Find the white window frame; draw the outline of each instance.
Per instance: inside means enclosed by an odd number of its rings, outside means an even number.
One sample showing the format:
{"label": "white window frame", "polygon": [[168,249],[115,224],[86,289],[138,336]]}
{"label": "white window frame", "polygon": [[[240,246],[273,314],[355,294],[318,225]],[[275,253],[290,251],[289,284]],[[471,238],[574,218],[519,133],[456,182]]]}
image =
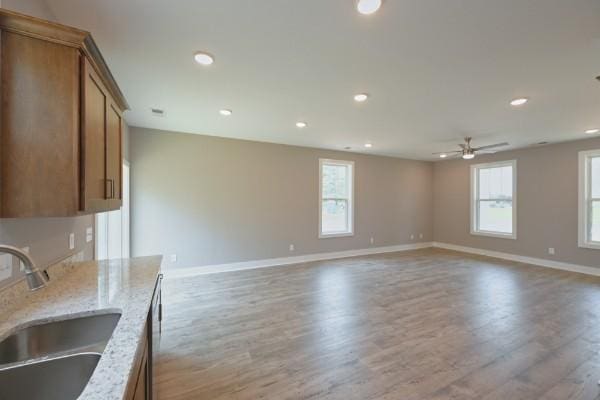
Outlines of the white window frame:
{"label": "white window frame", "polygon": [[591,198],[591,186],[592,182],[591,171],[591,162],[592,158],[600,157],[600,149],[596,150],[586,151],[579,152],[579,236],[579,248],[600,249],[600,242],[595,242],[591,240],[591,202],[600,200],[600,198]]}
{"label": "white window frame", "polygon": [[[475,235],[516,240],[517,238],[517,161],[515,160],[497,162],[471,165],[471,208],[470,212],[471,226],[471,234]],[[505,167],[511,165],[513,174],[512,209],[512,233],[509,234],[497,232],[479,230],[479,209],[478,205],[479,199],[479,170],[483,169]],[[494,199],[488,199],[493,201]],[[504,199],[498,199],[499,201]]]}
{"label": "white window frame", "polygon": [[[350,161],[326,159],[319,159],[319,225],[318,238],[324,238],[347,237],[354,236],[354,162]],[[323,233],[322,226],[322,219],[323,199],[323,165],[339,165],[348,167],[349,173],[348,185],[349,185],[348,191],[349,195],[348,199],[343,199],[348,201],[348,225],[349,231],[329,233]]]}

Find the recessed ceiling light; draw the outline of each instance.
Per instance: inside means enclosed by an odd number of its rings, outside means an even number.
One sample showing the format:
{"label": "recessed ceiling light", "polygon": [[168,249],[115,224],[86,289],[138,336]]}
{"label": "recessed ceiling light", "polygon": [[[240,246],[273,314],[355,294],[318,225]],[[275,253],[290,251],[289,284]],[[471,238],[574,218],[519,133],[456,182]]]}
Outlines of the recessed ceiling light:
{"label": "recessed ceiling light", "polygon": [[307,123],[305,122],[300,121],[296,123],[296,127],[299,128],[303,128],[307,127]]}
{"label": "recessed ceiling light", "polygon": [[509,103],[513,106],[520,106],[525,104],[530,100],[527,98],[518,98],[514,99]]}
{"label": "recessed ceiling light", "polygon": [[372,148],[373,144],[372,146],[372,143],[365,143],[364,146],[366,148]]}
{"label": "recessed ceiling light", "polygon": [[207,66],[213,64],[214,62],[214,57],[211,55],[207,53],[203,52],[198,52],[194,54],[194,60],[199,64]]}
{"label": "recessed ceiling light", "polygon": [[361,94],[357,94],[354,96],[354,100],[357,102],[363,102],[367,100],[369,96],[365,93],[359,93]]}
{"label": "recessed ceiling light", "polygon": [[364,15],[369,15],[374,13],[379,10],[382,4],[382,0],[358,0],[357,4],[357,8],[358,12]]}
{"label": "recessed ceiling light", "polygon": [[596,128],[592,129],[589,129],[584,132],[587,134],[596,134],[600,132],[600,129]]}
{"label": "recessed ceiling light", "polygon": [[222,109],[219,111],[221,115],[226,116],[228,116],[232,115],[232,110],[228,109]]}
{"label": "recessed ceiling light", "polygon": [[447,154],[440,154],[439,157],[442,158],[446,158],[447,156]]}

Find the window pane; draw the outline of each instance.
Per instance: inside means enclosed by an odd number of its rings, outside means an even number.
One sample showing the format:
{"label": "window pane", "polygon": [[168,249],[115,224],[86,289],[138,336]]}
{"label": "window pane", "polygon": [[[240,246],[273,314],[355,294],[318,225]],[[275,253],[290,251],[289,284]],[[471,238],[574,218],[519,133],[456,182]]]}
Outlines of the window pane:
{"label": "window pane", "polygon": [[591,159],[591,169],[592,191],[591,189],[592,194],[592,198],[600,199],[600,157],[596,157]]}
{"label": "window pane", "polygon": [[600,201],[594,201],[592,205],[591,231],[591,241],[596,242],[600,242]]}
{"label": "window pane", "polygon": [[513,193],[513,170],[512,166],[504,166],[506,167],[484,168],[479,170],[479,199],[512,199]]}
{"label": "window pane", "polygon": [[326,233],[345,232],[349,231],[348,222],[348,209],[346,200],[327,200],[322,202],[322,232]]}
{"label": "window pane", "polygon": [[322,185],[323,183],[322,194],[323,198],[348,198],[348,181],[347,183],[348,175],[348,167],[343,165],[323,165],[323,172]]}
{"label": "window pane", "polygon": [[495,232],[511,234],[513,230],[512,224],[513,212],[512,201],[481,201],[479,204],[479,230],[482,231]]}

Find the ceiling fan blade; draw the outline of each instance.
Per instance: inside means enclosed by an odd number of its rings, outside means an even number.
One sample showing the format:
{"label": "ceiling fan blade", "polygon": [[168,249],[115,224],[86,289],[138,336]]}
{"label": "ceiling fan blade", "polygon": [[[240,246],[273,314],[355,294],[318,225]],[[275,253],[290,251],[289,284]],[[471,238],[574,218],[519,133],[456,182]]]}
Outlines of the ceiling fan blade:
{"label": "ceiling fan blade", "polygon": [[505,142],[501,143],[500,143],[484,146],[482,146],[477,148],[473,148],[473,150],[477,151],[494,148],[499,147],[501,147],[509,145],[509,143]]}
{"label": "ceiling fan blade", "polygon": [[477,153],[480,154],[494,154],[498,152],[495,150],[477,150]]}
{"label": "ceiling fan blade", "polygon": [[463,143],[457,145],[459,146],[463,149],[464,149],[468,146],[465,144],[461,144]]}
{"label": "ceiling fan blade", "polygon": [[446,154],[450,155],[448,154],[458,153],[462,153],[462,151],[451,151],[447,152],[441,152],[431,153],[434,155]]}

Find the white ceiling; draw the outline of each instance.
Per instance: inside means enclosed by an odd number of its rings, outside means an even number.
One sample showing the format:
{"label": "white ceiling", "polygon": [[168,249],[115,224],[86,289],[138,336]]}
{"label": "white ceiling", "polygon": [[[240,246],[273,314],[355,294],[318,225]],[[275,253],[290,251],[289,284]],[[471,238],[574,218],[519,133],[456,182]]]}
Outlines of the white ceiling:
{"label": "white ceiling", "polygon": [[[600,0],[386,0],[378,13],[369,17],[358,14],[353,0],[46,0],[60,22],[91,30],[132,108],[125,117],[131,125],[236,138],[336,149],[351,146],[354,151],[432,160],[431,152],[450,150],[466,135],[473,136],[475,146],[507,140],[513,149],[541,141],[559,141],[585,138],[584,130],[600,126],[600,83],[593,79],[600,74]],[[200,49],[214,54],[216,63],[207,69],[194,63],[192,54]],[[510,107],[508,101],[519,96],[531,97],[530,103],[519,109]],[[365,104],[355,104],[353,94],[366,91],[372,96]],[[151,116],[150,107],[166,110],[166,118]],[[219,108],[232,108],[233,115],[227,118],[219,115]],[[297,120],[307,121],[310,127],[300,130],[294,126]],[[368,150],[362,146],[369,141],[375,146]]]}

